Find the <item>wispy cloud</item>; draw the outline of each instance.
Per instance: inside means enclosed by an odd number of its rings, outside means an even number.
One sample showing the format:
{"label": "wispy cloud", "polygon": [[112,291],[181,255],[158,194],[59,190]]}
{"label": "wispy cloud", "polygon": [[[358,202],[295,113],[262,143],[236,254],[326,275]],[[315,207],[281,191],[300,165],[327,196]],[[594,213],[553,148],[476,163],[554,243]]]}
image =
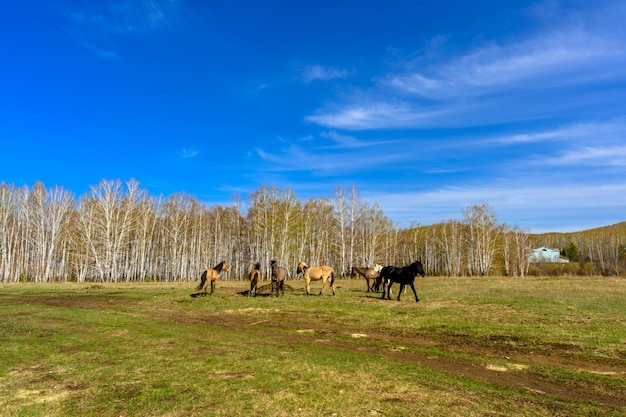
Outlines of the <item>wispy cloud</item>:
{"label": "wispy cloud", "polygon": [[626,120],[619,118],[611,121],[591,123],[588,122],[584,123],[579,122],[566,125],[552,129],[539,131],[513,134],[502,136],[498,136],[490,142],[504,145],[515,144],[530,144],[538,142],[551,141],[567,141],[571,143],[575,143],[592,140],[597,143],[600,141],[612,143],[618,141],[622,141],[626,136]]}
{"label": "wispy cloud", "polygon": [[624,61],[624,47],[617,41],[600,37],[592,33],[579,30],[570,30],[542,34],[535,38],[508,45],[487,45],[470,52],[451,62],[423,72],[411,72],[399,74],[389,74],[380,82],[396,89],[403,94],[412,94],[434,99],[439,99],[481,96],[502,90],[529,88],[546,88],[581,82],[591,82],[595,79],[603,80],[611,77],[614,72],[605,65],[613,60]]}
{"label": "wispy cloud", "polygon": [[[626,204],[626,183],[618,181],[602,185],[588,184],[566,187],[548,183],[540,185],[528,185],[521,187],[514,187],[509,184],[496,184],[480,187],[447,187],[431,190],[402,192],[398,193],[376,192],[361,192],[363,198],[378,202],[386,214],[406,227],[414,220],[422,224],[433,224],[445,220],[462,218],[462,209],[469,206],[486,203],[492,206],[501,221],[512,225],[518,223],[523,227],[528,223],[528,219],[535,219],[550,218],[557,212],[564,219],[558,223],[553,222],[536,228],[532,231],[538,233],[550,231],[574,231],[606,225],[605,218],[600,219],[595,217],[598,211],[613,212],[615,222],[623,221],[623,208]],[[569,225],[568,218],[575,215],[576,219]],[[587,217],[586,221],[581,222],[580,217]]]}
{"label": "wispy cloud", "polygon": [[176,18],[181,0],[121,0],[103,4],[99,3],[85,3],[82,8],[68,10],[62,13],[72,25],[68,30],[77,38],[78,42],[84,45],[98,55],[104,58],[119,58],[119,54],[115,49],[115,39],[131,36],[143,36],[172,26],[173,22]]}
{"label": "wispy cloud", "polygon": [[331,67],[327,67],[319,65],[312,65],[310,66],[306,66],[300,69],[299,74],[299,78],[305,82],[310,83],[314,81],[325,81],[344,78],[350,76],[350,71],[343,69],[339,69]]}
{"label": "wispy cloud", "polygon": [[604,147],[586,146],[566,151],[556,156],[543,159],[542,162],[554,166],[590,166],[613,167],[626,167],[626,146],[614,146]]}
{"label": "wispy cloud", "polygon": [[[265,163],[261,169],[265,171],[283,172],[287,171],[296,172],[307,172],[316,175],[339,175],[348,173],[352,174],[362,170],[368,171],[375,167],[379,168],[410,159],[410,152],[407,152],[407,142],[400,140],[361,140],[352,136],[341,135],[333,131],[321,133],[319,137],[312,139],[308,137],[278,148],[267,149],[257,148],[256,153]],[[281,142],[286,141],[282,137]]]}
{"label": "wispy cloud", "polygon": [[328,128],[352,130],[361,130],[395,128],[409,128],[430,125],[432,120],[442,120],[453,111],[436,105],[429,108],[419,106],[406,101],[397,101],[393,102],[368,98],[367,101],[360,101],[333,106],[333,109],[325,109],[307,117],[306,120]]}
{"label": "wispy cloud", "polygon": [[389,146],[394,142],[387,139],[382,139],[366,140],[360,139],[353,135],[342,134],[336,131],[332,130],[330,131],[325,131],[320,133],[320,137],[331,140],[334,144],[324,148],[329,149],[333,149],[341,151],[350,151],[361,148],[370,148],[382,146]]}
{"label": "wispy cloud", "polygon": [[539,30],[533,36],[506,43],[485,43],[445,62],[437,61],[429,62],[427,57],[394,65],[394,70],[380,76],[368,87],[349,91],[307,117],[308,121],[333,129],[428,128],[432,127],[475,126],[538,119],[584,110],[593,102],[610,103],[619,99],[611,94],[609,84],[626,78],[626,48],[623,41],[623,31],[611,32],[592,25],[584,26],[568,25]]}
{"label": "wispy cloud", "polygon": [[181,154],[182,158],[186,159],[193,158],[199,155],[200,152],[198,150],[192,149],[184,148],[181,150]]}

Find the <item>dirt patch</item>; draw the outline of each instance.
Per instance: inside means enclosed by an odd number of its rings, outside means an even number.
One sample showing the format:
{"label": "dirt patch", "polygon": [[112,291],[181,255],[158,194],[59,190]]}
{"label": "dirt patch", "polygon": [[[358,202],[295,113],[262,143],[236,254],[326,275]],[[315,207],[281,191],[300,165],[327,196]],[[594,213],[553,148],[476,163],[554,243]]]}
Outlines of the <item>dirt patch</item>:
{"label": "dirt patch", "polygon": [[79,294],[72,292],[66,294],[58,293],[49,296],[33,295],[11,295],[11,301],[26,304],[32,304],[45,305],[53,307],[75,308],[96,309],[104,309],[108,307],[121,306],[131,306],[140,302],[131,298],[121,298],[114,292],[104,292],[98,291],[87,295]]}
{"label": "dirt patch", "polygon": [[[594,373],[615,372],[626,376],[626,369],[617,367],[609,358],[605,362],[581,360],[570,355],[574,349],[568,344],[544,347],[550,354],[527,352],[516,354],[512,353],[506,343],[488,343],[484,346],[477,343],[467,343],[463,337],[457,338],[445,334],[441,337],[427,337],[422,334],[408,335],[385,329],[364,333],[359,329],[351,329],[319,318],[314,315],[294,315],[284,311],[278,312],[274,311],[272,319],[259,321],[257,317],[240,314],[228,314],[228,320],[224,321],[224,316],[206,312],[203,317],[166,317],[178,321],[203,322],[244,332],[253,332],[285,345],[304,342],[316,344],[327,348],[382,356],[476,380],[525,392],[539,393],[548,398],[595,403],[610,407],[626,407],[626,391],[615,392],[602,386],[596,386],[593,382],[572,384],[565,381],[558,381],[540,372],[532,372],[530,368],[553,367],[572,371]],[[425,349],[436,348],[441,354],[424,353]],[[391,347],[381,349],[382,345]]]}

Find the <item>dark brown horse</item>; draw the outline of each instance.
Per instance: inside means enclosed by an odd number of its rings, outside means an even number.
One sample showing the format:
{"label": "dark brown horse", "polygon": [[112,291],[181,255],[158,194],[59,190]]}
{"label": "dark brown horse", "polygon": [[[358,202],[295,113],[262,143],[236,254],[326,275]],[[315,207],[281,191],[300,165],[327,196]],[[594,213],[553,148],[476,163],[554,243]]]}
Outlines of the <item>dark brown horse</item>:
{"label": "dark brown horse", "polygon": [[425,275],[421,261],[416,261],[405,267],[385,266],[380,273],[379,280],[382,282],[383,288],[382,298],[391,299],[391,287],[395,281],[400,284],[400,291],[399,289],[397,300],[400,301],[400,297],[406,284],[410,286],[414,293],[416,302],[420,302],[414,286],[414,282],[416,275],[420,274],[423,278]]}
{"label": "dark brown horse", "polygon": [[220,274],[223,271],[229,272],[229,268],[227,264],[223,261],[217,265],[213,268],[209,268],[202,273],[200,283],[196,289],[197,290],[203,290],[198,294],[206,296],[207,294],[207,288],[210,282],[210,294],[213,293]]}
{"label": "dark brown horse", "polygon": [[284,268],[278,266],[275,260],[271,260],[270,267],[271,265],[271,275],[272,293],[274,293],[274,288],[276,292],[276,297],[280,296],[279,295],[279,289],[284,296],[284,288],[285,272]]}
{"label": "dark brown horse", "polygon": [[322,287],[320,291],[321,296],[327,284],[331,287],[334,296],[336,293],[334,283],[334,270],[332,267],[328,266],[310,267],[303,262],[300,262],[297,267],[297,273],[303,273],[305,281],[306,294],[310,296],[310,282],[313,281],[322,280]]}
{"label": "dark brown horse", "polygon": [[[365,267],[357,267],[353,266],[351,269],[350,277],[354,278],[360,275],[366,280],[367,286],[367,292],[375,292],[374,287],[376,287],[376,291],[378,291],[378,287],[376,279],[379,277],[380,272],[383,268],[381,265],[375,264],[373,268]],[[375,285],[369,284],[371,280]]]}
{"label": "dark brown horse", "polygon": [[248,294],[250,296],[254,293],[255,297],[257,294],[257,286],[261,278],[261,267],[260,263],[256,263],[253,268],[250,272],[248,276],[248,277],[250,281],[250,290]]}

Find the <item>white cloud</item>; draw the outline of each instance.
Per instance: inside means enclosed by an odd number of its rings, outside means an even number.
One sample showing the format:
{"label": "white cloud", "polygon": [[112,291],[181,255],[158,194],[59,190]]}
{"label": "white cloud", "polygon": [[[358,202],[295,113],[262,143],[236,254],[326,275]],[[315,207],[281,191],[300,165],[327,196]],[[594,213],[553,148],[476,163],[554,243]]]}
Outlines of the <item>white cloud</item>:
{"label": "white cloud", "polygon": [[181,152],[182,158],[186,159],[191,158],[193,158],[200,154],[199,153],[199,151],[192,149],[183,148]]}
{"label": "white cloud", "polygon": [[310,65],[312,66],[307,66],[301,69],[299,76],[304,82],[309,83],[317,80],[322,81],[326,81],[336,79],[345,78],[349,76],[350,72],[344,69],[338,69],[331,67],[326,67],[318,65]]}
{"label": "white cloud", "polygon": [[324,110],[305,118],[306,120],[326,127],[350,130],[361,130],[391,128],[406,128],[429,124],[434,120],[440,120],[450,113],[450,109],[440,108],[433,108],[429,109],[417,107],[407,102],[398,101],[394,103],[374,100],[369,102],[362,102],[340,106],[334,111]]}
{"label": "white cloud", "polygon": [[511,144],[530,143],[548,141],[567,141],[571,143],[582,142],[592,140],[596,143],[600,142],[605,142],[626,141],[626,122],[622,119],[616,119],[612,121],[597,123],[574,123],[554,129],[535,132],[523,133],[496,137],[492,143],[507,144]]}
{"label": "white cloud", "polygon": [[181,0],[120,0],[120,1],[108,2],[104,5],[100,3],[84,3],[84,8],[80,10],[74,9],[61,14],[74,25],[68,29],[79,42],[98,55],[104,58],[119,58],[118,53],[115,49],[116,38],[132,36],[142,36],[172,26],[174,21],[178,18],[178,10]]}
{"label": "white cloud", "polygon": [[[552,184],[548,181],[541,185],[515,185],[509,184],[480,187],[446,187],[429,191],[396,193],[376,192],[360,192],[364,199],[378,202],[385,214],[407,228],[413,220],[425,225],[438,223],[445,220],[462,218],[462,209],[473,205],[486,203],[493,207],[500,221],[512,225],[517,223],[524,229],[530,223],[537,225],[547,218],[554,219],[560,217],[564,220],[554,220],[543,228],[536,226],[532,232],[563,231],[573,231],[606,225],[606,212],[615,212],[615,222],[623,221],[623,209],[626,205],[626,182],[617,182],[605,184],[585,184],[573,186],[564,186]],[[600,212],[603,217],[598,220],[595,216]]]}
{"label": "white cloud", "polygon": [[555,166],[588,166],[592,165],[599,166],[626,167],[626,146],[618,146],[600,147],[588,146],[573,149],[562,153],[555,157],[544,158],[539,162]]}
{"label": "white cloud", "polygon": [[374,167],[387,167],[391,164],[398,164],[410,160],[411,152],[407,151],[408,145],[407,141],[399,140],[360,140],[354,137],[341,135],[333,131],[321,133],[322,138],[331,140],[333,144],[329,146],[326,140],[323,144],[319,140],[300,140],[297,144],[290,144],[271,151],[260,148],[256,148],[257,155],[268,164],[262,166],[264,171],[283,172],[308,172],[314,175],[337,175],[343,173],[352,174],[361,170],[369,171]]}
{"label": "white cloud", "polygon": [[538,33],[533,37],[515,42],[483,45],[447,62],[429,65],[424,59],[395,66],[409,69],[385,73],[367,90],[354,90],[345,93],[344,97],[308,116],[307,120],[328,128],[343,129],[419,128],[481,125],[544,118],[549,115],[568,113],[590,106],[595,102],[611,102],[619,100],[610,94],[592,92],[600,83],[626,80],[626,51],[620,33],[607,34],[574,27],[554,28],[550,31]]}

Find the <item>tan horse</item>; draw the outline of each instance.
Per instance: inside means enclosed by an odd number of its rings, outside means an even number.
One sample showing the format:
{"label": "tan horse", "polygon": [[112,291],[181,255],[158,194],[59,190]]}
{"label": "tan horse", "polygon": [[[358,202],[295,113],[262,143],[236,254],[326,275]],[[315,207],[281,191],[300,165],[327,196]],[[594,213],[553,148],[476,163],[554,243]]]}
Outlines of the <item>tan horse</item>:
{"label": "tan horse", "polygon": [[254,293],[255,297],[257,294],[257,286],[261,278],[261,267],[260,263],[256,263],[254,267],[250,272],[248,276],[248,277],[250,281],[250,290],[248,294],[250,296]]}
{"label": "tan horse", "polygon": [[332,267],[328,266],[310,267],[303,262],[299,262],[297,269],[297,273],[303,273],[304,278],[305,280],[306,294],[310,296],[310,282],[313,281],[322,280],[322,287],[320,291],[321,296],[325,287],[328,281],[331,288],[334,296],[336,294],[335,290],[334,281],[334,271]]}
{"label": "tan horse", "polygon": [[201,281],[196,290],[202,290],[200,294],[206,296],[207,294],[207,288],[210,282],[211,294],[213,293],[218,279],[221,272],[224,271],[228,272],[229,268],[227,264],[223,261],[217,265],[213,268],[210,268],[204,271],[201,276]]}
{"label": "tan horse", "polygon": [[[376,281],[383,267],[379,264],[375,264],[373,268],[365,267],[357,267],[353,266],[351,269],[350,277],[354,278],[360,275],[366,280],[367,286],[367,292],[371,292],[378,291],[378,286],[376,285]],[[369,284],[371,280],[373,284]]]}
{"label": "tan horse", "polygon": [[272,293],[274,293],[274,288],[276,291],[276,297],[280,296],[279,295],[279,290],[281,291],[284,297],[284,290],[285,272],[284,268],[278,266],[276,260],[272,260],[270,265],[272,270],[271,275]]}

